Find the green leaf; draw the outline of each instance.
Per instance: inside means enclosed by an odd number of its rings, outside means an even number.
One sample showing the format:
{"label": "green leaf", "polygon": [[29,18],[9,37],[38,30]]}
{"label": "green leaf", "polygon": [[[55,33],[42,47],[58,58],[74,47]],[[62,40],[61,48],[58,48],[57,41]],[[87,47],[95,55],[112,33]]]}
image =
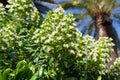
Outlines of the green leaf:
{"label": "green leaf", "polygon": [[22,41],[19,41],[18,44],[20,47],[24,44],[23,43]]}
{"label": "green leaf", "polygon": [[102,77],[100,75],[97,80],[102,80]]}
{"label": "green leaf", "polygon": [[3,76],[1,70],[0,73],[0,80],[3,80]]}
{"label": "green leaf", "polygon": [[8,77],[10,73],[12,70],[13,69],[8,68],[4,70],[3,75],[3,80],[10,80],[8,78],[10,77]]}
{"label": "green leaf", "polygon": [[38,72],[34,73],[32,77],[31,76],[30,80],[36,80],[38,77]]}

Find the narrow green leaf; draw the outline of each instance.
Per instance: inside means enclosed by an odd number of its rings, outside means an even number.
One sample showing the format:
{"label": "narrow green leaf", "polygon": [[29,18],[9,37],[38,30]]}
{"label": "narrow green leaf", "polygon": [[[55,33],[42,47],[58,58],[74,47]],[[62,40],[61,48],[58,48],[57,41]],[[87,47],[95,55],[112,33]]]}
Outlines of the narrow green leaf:
{"label": "narrow green leaf", "polygon": [[100,75],[97,80],[102,80],[102,77]]}

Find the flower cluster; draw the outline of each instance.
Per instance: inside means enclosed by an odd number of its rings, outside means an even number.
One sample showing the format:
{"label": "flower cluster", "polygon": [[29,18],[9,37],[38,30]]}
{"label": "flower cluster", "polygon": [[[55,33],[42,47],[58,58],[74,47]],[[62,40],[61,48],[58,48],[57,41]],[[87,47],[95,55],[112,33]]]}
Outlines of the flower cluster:
{"label": "flower cluster", "polygon": [[[59,44],[58,45],[57,47],[56,45],[56,49],[58,46],[58,50],[61,46],[62,49],[62,47],[66,47],[67,49],[66,45],[71,45],[75,44],[70,42],[74,42],[74,41],[76,38],[76,31],[75,27],[74,29],[75,25],[74,19],[72,14],[64,15],[64,10],[62,8],[58,8],[60,9],[55,10],[53,15],[52,16],[52,12],[49,12],[47,17],[43,22],[43,23],[40,27],[40,29],[36,29],[35,33],[34,31],[34,36],[31,38],[33,39],[35,43],[39,43],[43,45],[41,46],[45,46],[48,45],[52,47],[55,47],[55,45]],[[49,50],[45,49],[46,52],[50,51],[49,47],[48,49]]]}
{"label": "flower cluster", "polygon": [[23,46],[26,45],[31,41],[29,41],[29,37],[32,36],[32,31],[39,25],[40,21],[39,13],[35,7],[33,3],[32,5],[32,1],[28,0],[6,0],[10,3],[7,5],[6,6],[7,10],[5,10],[5,9],[1,3],[0,4],[0,62],[3,61],[4,61],[6,65],[7,63],[7,66],[15,65],[18,60],[21,60],[27,56],[25,55],[29,55],[30,51],[31,50],[25,49],[27,48]]}
{"label": "flower cluster", "polygon": [[[2,3],[0,3],[0,18],[3,17],[5,13],[5,10]],[[1,20],[2,19],[0,19],[0,20]]]}
{"label": "flower cluster", "polygon": [[12,49],[16,44],[16,42],[20,42],[17,40],[19,39],[23,36],[26,36],[22,34],[28,33],[27,32],[29,28],[30,29],[33,26],[37,27],[36,26],[38,25],[39,21],[39,14],[37,10],[31,2],[30,0],[8,0],[9,4],[6,6],[8,9],[7,13],[5,10],[5,9],[1,3],[0,6],[0,20],[1,18],[0,25],[1,23],[0,28],[0,41],[1,45],[0,46],[3,51],[3,49],[6,50],[6,49],[11,47]]}
{"label": "flower cluster", "polygon": [[34,22],[34,24],[37,24],[39,21],[39,13],[33,4],[31,4],[31,0],[8,0],[9,3],[10,4],[5,7],[9,9],[8,10],[9,15],[12,14],[12,19],[15,19],[17,21],[25,23],[23,24],[27,26],[29,24],[25,24],[29,22],[30,23],[33,25],[32,23]]}
{"label": "flower cluster", "polygon": [[116,76],[116,79],[119,79],[120,77],[120,57],[119,59],[118,57],[114,63],[115,64],[111,66],[109,72],[110,76],[114,76],[112,77]]}
{"label": "flower cluster", "polygon": [[0,41],[1,47],[0,45],[1,50],[5,50],[10,48],[14,48],[15,46],[15,42],[18,40],[19,36],[17,35],[15,27],[11,24],[13,23],[9,24],[8,23],[7,27],[4,27],[0,29]]}

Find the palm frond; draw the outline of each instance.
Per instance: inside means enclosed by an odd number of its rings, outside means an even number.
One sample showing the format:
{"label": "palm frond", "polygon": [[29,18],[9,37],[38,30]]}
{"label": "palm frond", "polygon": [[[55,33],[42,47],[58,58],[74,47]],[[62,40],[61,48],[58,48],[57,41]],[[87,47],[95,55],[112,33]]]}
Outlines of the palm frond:
{"label": "palm frond", "polygon": [[45,6],[40,2],[35,1],[35,3],[34,1],[35,5],[40,13],[44,13],[44,14],[48,12],[50,9],[46,6]]}
{"label": "palm frond", "polygon": [[94,32],[93,31],[95,27],[94,25],[94,21],[92,19],[89,23],[89,25],[87,30],[87,34],[91,35],[92,36],[96,35],[92,33]]}
{"label": "palm frond", "polygon": [[32,0],[36,2],[42,2],[40,1],[47,2],[53,4],[55,4],[54,0]]}
{"label": "palm frond", "polygon": [[88,13],[82,13],[84,14],[78,14],[74,15],[76,20],[77,21],[84,18],[89,18],[90,16],[86,14]]}
{"label": "palm frond", "polygon": [[115,3],[114,0],[73,0],[73,4],[76,6],[77,5],[83,5],[78,7],[80,7],[85,8],[93,18],[94,14],[103,12],[107,13],[111,13],[109,12],[115,7]]}

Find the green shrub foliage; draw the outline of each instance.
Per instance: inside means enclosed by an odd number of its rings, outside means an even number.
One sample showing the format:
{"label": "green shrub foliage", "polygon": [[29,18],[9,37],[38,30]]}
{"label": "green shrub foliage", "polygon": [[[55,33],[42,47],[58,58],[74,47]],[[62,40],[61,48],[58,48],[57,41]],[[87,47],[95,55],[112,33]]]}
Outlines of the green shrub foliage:
{"label": "green shrub foliage", "polygon": [[[36,64],[40,64],[36,66],[38,66],[38,72],[40,79],[63,79],[67,80],[71,79],[76,80],[76,79],[85,80],[97,80],[97,78],[100,79],[102,75],[106,75],[106,70],[110,68],[107,67],[107,63],[111,60],[110,59],[109,55],[112,51],[111,47],[114,45],[111,43],[111,39],[105,38],[101,38],[97,41],[96,41],[91,37],[87,35],[83,37],[81,33],[75,28],[75,22],[72,14],[71,13],[67,15],[64,14],[64,10],[61,8],[59,8],[53,12],[49,12],[46,18],[43,22],[40,28],[36,29],[32,38],[32,39],[38,46],[34,55],[35,56],[34,61]],[[39,72],[40,70],[40,74]]]}
{"label": "green shrub foliage", "polygon": [[29,42],[31,41],[28,41],[29,37],[33,34],[31,34],[32,30],[30,30],[34,27],[37,27],[40,22],[39,19],[39,14],[34,6],[31,2],[30,0],[8,0],[9,4],[9,5],[5,6],[9,9],[7,10],[6,11],[1,3],[0,6],[0,62],[1,62],[6,66],[4,67],[3,67],[4,69],[7,66],[12,67],[12,68],[15,67],[16,63],[16,61],[19,61],[25,59],[29,56],[30,56],[30,51],[24,46],[29,46]]}
{"label": "green shrub foliage", "polygon": [[49,11],[47,15],[45,20],[42,22],[39,17],[39,14],[34,6],[34,4],[29,0],[7,0],[9,1],[9,5],[5,6],[9,9],[5,10],[1,3],[0,6],[0,80],[119,80],[120,78],[120,58],[118,58],[114,64],[110,67],[107,66],[107,63],[111,60],[110,57],[110,53],[112,52],[112,48],[110,48],[114,45],[111,43],[111,39],[105,37],[100,39],[96,41],[91,36],[87,35],[83,37],[80,31],[74,27],[76,27],[75,20],[72,14],[73,13],[70,13],[66,15],[64,10],[61,7],[53,11]]}

